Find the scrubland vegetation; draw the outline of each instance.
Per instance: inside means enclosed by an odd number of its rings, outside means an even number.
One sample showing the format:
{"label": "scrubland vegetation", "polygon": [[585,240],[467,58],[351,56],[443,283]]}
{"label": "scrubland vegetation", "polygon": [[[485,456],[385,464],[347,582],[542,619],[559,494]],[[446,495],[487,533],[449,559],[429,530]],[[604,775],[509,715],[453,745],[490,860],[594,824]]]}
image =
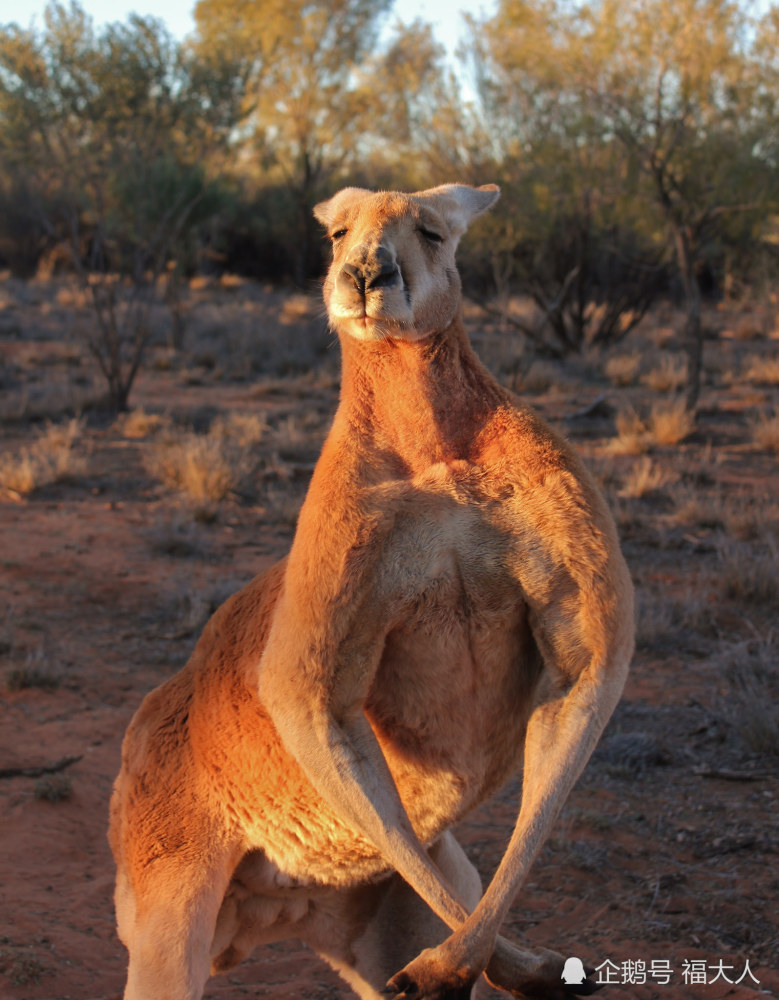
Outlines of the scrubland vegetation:
{"label": "scrubland vegetation", "polygon": [[295,2],[271,8],[244,0],[197,0],[193,37],[175,40],[158,19],[137,17],[96,29],[76,1],[50,4],[43,26],[0,25],[0,264],[19,277],[73,274],[78,286],[62,293],[90,302],[92,316],[75,332],[79,350],[93,354],[114,409],[125,410],[160,307],[168,311],[168,344],[178,351],[188,336],[183,290],[192,279],[228,286],[249,279],[306,286],[324,270],[324,252],[312,205],[345,184],[412,190],[451,180],[500,183],[504,201],[462,247],[461,264],[470,294],[533,354],[557,358],[623,342],[660,296],[677,302],[685,319],[677,351],[641,373],[657,390],[683,387],[686,409],[694,410],[701,389],[705,299],[749,300],[753,312],[739,317],[732,334],[743,341],[768,335],[776,317],[770,294],[776,278],[779,127],[779,8],[707,0],[567,3],[501,0],[492,17],[470,20],[467,43],[453,64],[425,23],[393,24],[391,0],[333,0],[320,4]]}
{"label": "scrubland vegetation", "polygon": [[[87,754],[65,774],[0,789],[7,848],[25,888],[0,886],[0,975],[13,996],[104,995],[119,989],[124,958],[113,936],[104,816],[122,733],[143,694],[185,662],[205,621],[221,601],[285,550],[338,397],[339,357],[316,287],[326,261],[310,208],[343,184],[416,189],[451,180],[502,185],[500,208],[473,228],[461,247],[466,327],[487,366],[576,444],[612,506],[638,593],[638,647],[627,693],[524,892],[512,931],[579,955],[579,929],[587,927],[590,957],[683,957],[691,947],[763,970],[763,983],[777,966],[775,781],[779,762],[779,286],[778,278],[779,10],[701,0],[565,4],[501,0],[493,17],[472,23],[464,62],[473,84],[465,94],[425,24],[378,30],[392,19],[388,0],[347,0],[273,8],[237,0],[199,0],[196,36],[181,43],[150,18],[94,29],[76,5],[53,5],[39,32],[0,27],[0,478],[0,674],[9,756]],[[517,810],[514,785],[463,829],[463,840],[487,879]],[[68,881],[51,894],[25,859],[58,851],[56,867]],[[81,835],[93,840],[100,891],[81,890]],[[19,906],[52,919],[26,938]],[[264,981],[246,965],[246,983]]]}

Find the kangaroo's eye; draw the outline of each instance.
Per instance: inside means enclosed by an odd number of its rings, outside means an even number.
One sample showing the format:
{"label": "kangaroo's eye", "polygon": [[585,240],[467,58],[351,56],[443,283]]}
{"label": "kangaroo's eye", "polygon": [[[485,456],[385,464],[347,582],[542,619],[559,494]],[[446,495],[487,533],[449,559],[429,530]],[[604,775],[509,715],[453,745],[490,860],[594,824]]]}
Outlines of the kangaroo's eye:
{"label": "kangaroo's eye", "polygon": [[347,229],[344,228],[336,231],[330,234],[330,238],[333,243],[337,242],[343,238],[347,234]]}
{"label": "kangaroo's eye", "polygon": [[432,244],[439,244],[443,242],[443,237],[435,231],[420,227],[419,231],[423,238]]}

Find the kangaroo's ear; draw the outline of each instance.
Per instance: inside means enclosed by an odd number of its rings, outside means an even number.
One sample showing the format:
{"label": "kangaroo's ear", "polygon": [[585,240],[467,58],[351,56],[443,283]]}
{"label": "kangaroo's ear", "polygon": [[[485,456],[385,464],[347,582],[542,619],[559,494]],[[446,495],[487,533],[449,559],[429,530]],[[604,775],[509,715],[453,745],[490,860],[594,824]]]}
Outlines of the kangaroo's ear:
{"label": "kangaroo's ear", "polygon": [[462,184],[446,184],[418,193],[415,197],[431,200],[435,206],[445,217],[453,233],[458,236],[464,233],[473,219],[490,209],[500,197],[500,189],[495,183],[478,187]]}
{"label": "kangaroo's ear", "polygon": [[355,203],[372,194],[371,190],[355,187],[348,187],[343,189],[328,200],[318,203],[313,210],[314,217],[325,227],[329,229],[337,215]]}
{"label": "kangaroo's ear", "polygon": [[416,197],[430,199],[438,210],[444,215],[453,233],[461,237],[473,219],[490,209],[500,197],[500,189],[497,184],[484,184],[479,188],[472,187],[468,184],[443,184],[439,186],[419,193]]}

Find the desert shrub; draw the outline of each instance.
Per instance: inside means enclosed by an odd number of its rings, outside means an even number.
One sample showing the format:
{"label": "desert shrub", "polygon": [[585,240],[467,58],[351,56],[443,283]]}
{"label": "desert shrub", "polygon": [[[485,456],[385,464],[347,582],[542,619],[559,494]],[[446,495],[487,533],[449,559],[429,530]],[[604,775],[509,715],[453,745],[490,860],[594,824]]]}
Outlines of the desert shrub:
{"label": "desert shrub", "polygon": [[259,458],[256,448],[265,430],[264,422],[254,414],[232,414],[215,420],[207,434],[199,434],[189,431],[176,431],[165,436],[143,457],[147,470],[167,486],[179,491],[196,503],[211,503],[218,502],[249,487],[259,467]]}
{"label": "desert shrub", "polygon": [[[42,254],[46,248],[48,235],[43,219],[45,214],[56,214],[56,205],[52,203],[53,199],[39,192],[36,180],[23,170],[5,164],[0,180],[0,261],[8,266],[15,275],[26,278],[34,276]],[[37,203],[42,196],[46,201],[46,213],[41,213]]]}
{"label": "desert shrub", "polygon": [[50,4],[41,30],[0,24],[0,96],[2,100],[2,152],[4,173],[10,167],[16,176],[40,179],[18,188],[29,200],[28,217],[48,238],[69,242],[70,262],[93,307],[93,323],[82,326],[86,343],[107,383],[110,401],[117,410],[124,410],[151,335],[150,319],[158,278],[166,272],[169,259],[186,255],[186,243],[220,208],[219,184],[208,176],[206,165],[209,154],[225,150],[233,127],[240,116],[240,96],[216,67],[173,38],[160,20],[132,15],[126,24],[112,23],[97,31],[79,4]]}
{"label": "desert shrub", "polygon": [[63,480],[82,473],[84,469],[84,458],[75,453],[75,446],[84,431],[85,420],[74,418],[63,424],[48,423],[43,431],[39,432],[35,441],[29,448],[24,448],[16,455],[0,456],[0,488],[25,496],[43,485]]}
{"label": "desert shrub", "polygon": [[[617,210],[618,198],[600,199],[596,208],[588,191],[581,188],[580,170],[569,175],[564,153],[549,146],[544,151],[554,159],[555,167],[538,162],[520,187],[505,186],[514,213],[509,225],[496,213],[463,248],[460,257],[465,284],[487,311],[520,330],[541,354],[559,358],[591,348],[607,348],[621,342],[640,321],[663,287],[665,275],[656,250]],[[530,296],[540,311],[544,321],[528,323],[499,304],[510,292]],[[492,276],[481,275],[498,296],[480,295],[474,277],[487,261],[492,263]],[[557,191],[567,190],[566,198],[550,199],[550,173],[554,171]],[[615,176],[609,192],[614,192],[619,183]]]}

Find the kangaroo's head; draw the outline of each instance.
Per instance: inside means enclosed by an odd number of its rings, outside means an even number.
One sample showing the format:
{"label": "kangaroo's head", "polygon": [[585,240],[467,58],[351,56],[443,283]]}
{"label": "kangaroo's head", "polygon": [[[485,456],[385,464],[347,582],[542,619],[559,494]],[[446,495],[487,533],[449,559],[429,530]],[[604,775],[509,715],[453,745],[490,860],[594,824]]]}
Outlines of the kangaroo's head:
{"label": "kangaroo's head", "polygon": [[324,295],[331,325],[338,332],[365,341],[395,338],[418,340],[447,328],[459,312],[460,281],[455,262],[456,246],[473,218],[489,209],[499,198],[499,188],[493,184],[477,188],[459,184],[449,184],[417,193],[375,192],[359,188],[347,188],[314,208],[314,215],[326,228],[333,247],[333,260],[324,284]]}

